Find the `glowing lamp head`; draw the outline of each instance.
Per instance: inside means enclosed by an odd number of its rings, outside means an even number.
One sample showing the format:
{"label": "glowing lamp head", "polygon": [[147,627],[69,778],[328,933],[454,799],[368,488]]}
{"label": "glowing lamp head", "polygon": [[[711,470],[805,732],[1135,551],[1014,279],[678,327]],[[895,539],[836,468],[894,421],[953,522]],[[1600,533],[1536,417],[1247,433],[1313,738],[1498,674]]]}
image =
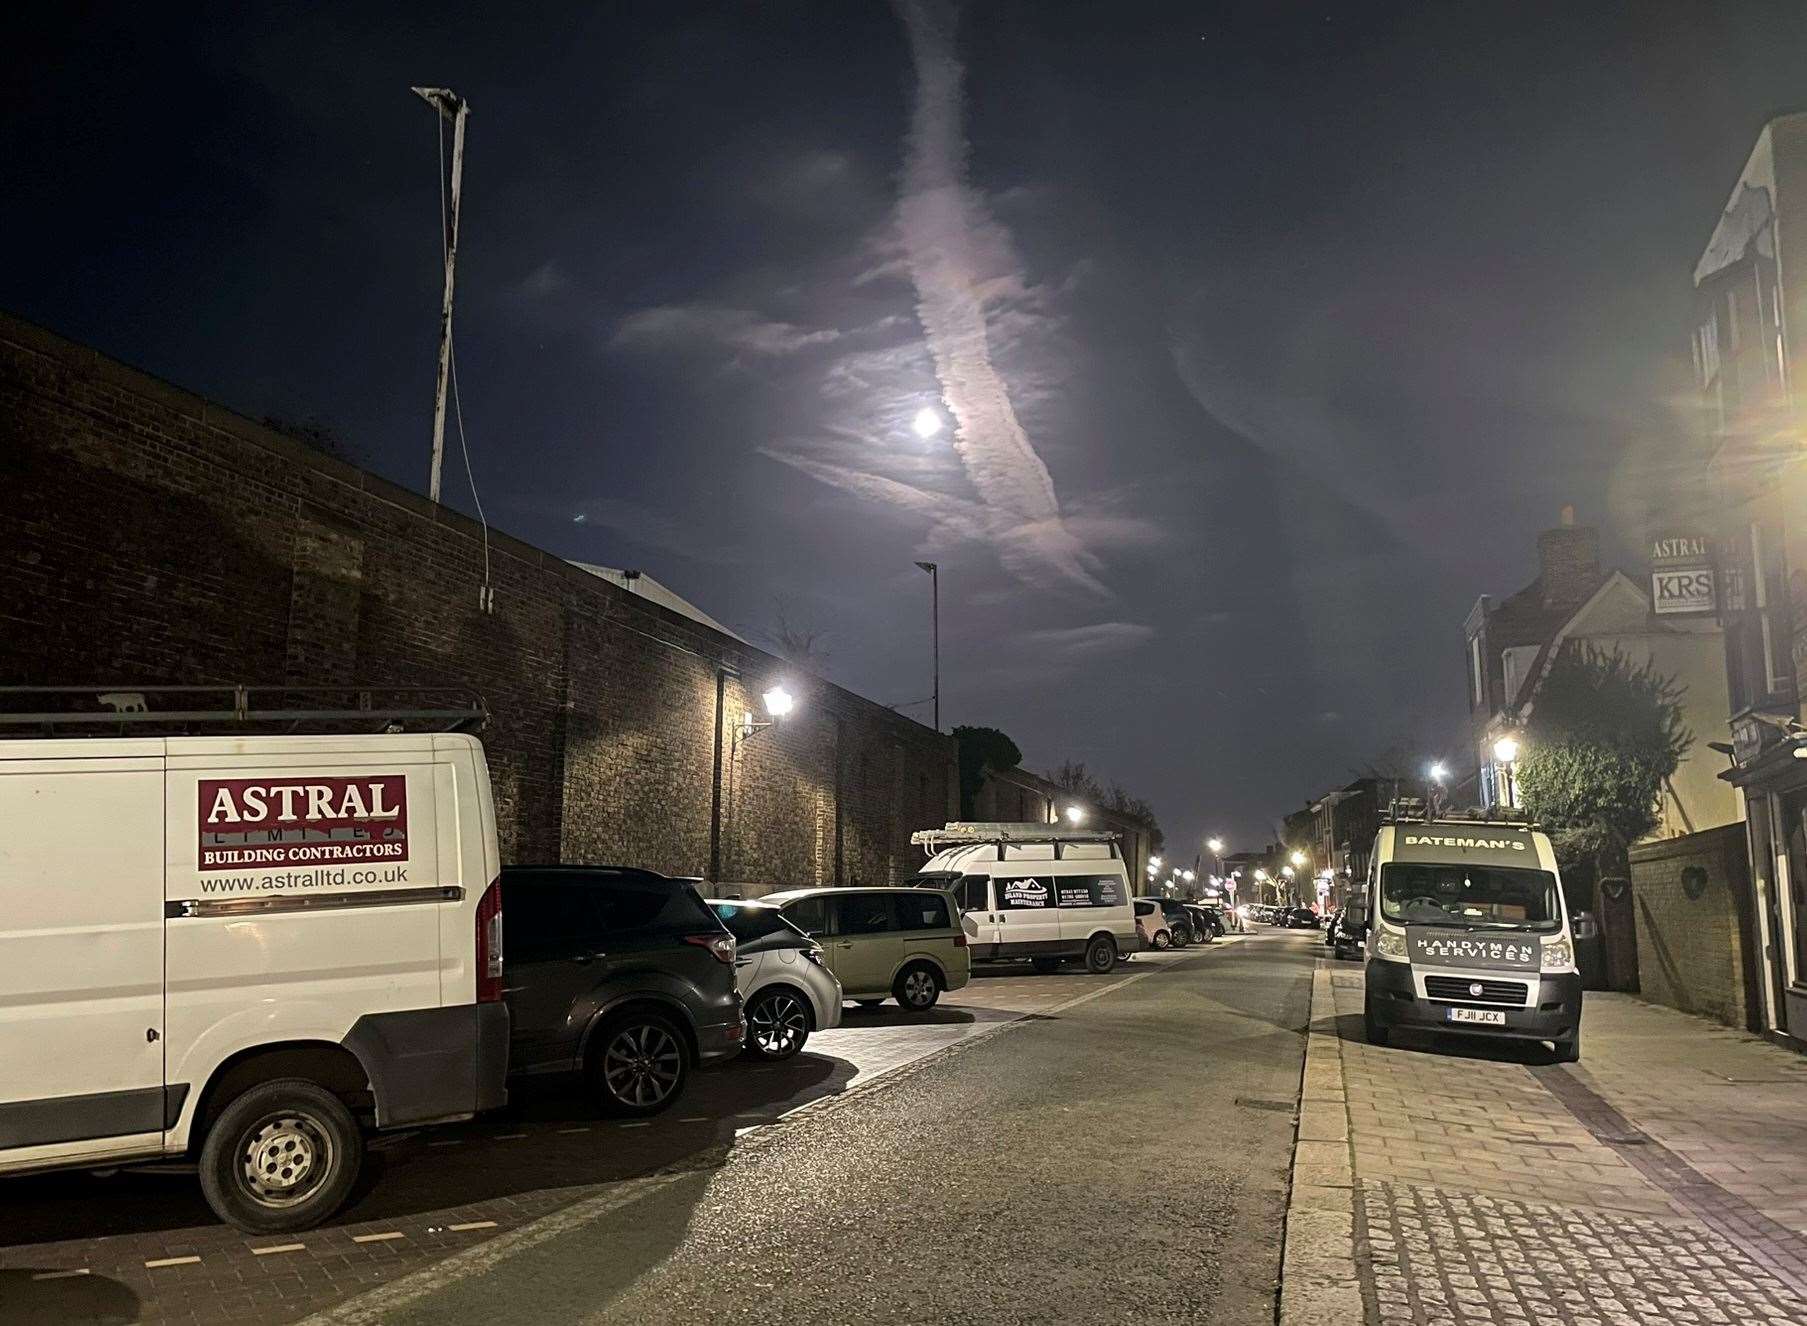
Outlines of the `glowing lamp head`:
{"label": "glowing lamp head", "polygon": [[795,698],[788,689],[781,685],[764,692],[762,699],[767,713],[774,719],[782,718],[791,713],[795,705]]}
{"label": "glowing lamp head", "polygon": [[917,412],[912,421],[912,428],[918,437],[924,440],[931,439],[942,430],[943,421],[939,413],[932,408],[924,407]]}
{"label": "glowing lamp head", "polygon": [[1207,841],[1207,846],[1213,854],[1221,854],[1224,848],[1224,844],[1221,838],[1213,837]]}
{"label": "glowing lamp head", "polygon": [[1306,861],[1305,855],[1300,851],[1295,850],[1290,855],[1289,860],[1294,867],[1299,867],[1304,865]]}
{"label": "glowing lamp head", "polygon": [[1520,749],[1518,739],[1508,736],[1497,740],[1492,748],[1495,760],[1503,764],[1513,763],[1518,757]]}
{"label": "glowing lamp head", "polygon": [[1431,780],[1440,783],[1446,780],[1448,776],[1447,766],[1443,762],[1439,761],[1431,764],[1428,770],[1428,775]]}
{"label": "glowing lamp head", "polygon": [[1071,825],[1076,826],[1080,824],[1085,816],[1084,810],[1076,805],[1069,805],[1065,810],[1065,816]]}

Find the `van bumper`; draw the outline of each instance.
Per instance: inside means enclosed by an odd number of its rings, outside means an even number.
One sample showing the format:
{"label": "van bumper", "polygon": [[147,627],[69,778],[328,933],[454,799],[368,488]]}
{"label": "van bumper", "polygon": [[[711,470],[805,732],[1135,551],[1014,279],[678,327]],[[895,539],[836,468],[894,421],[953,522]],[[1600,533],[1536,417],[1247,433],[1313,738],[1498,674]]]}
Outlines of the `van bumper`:
{"label": "van bumper", "polygon": [[360,1017],[341,1043],[358,1059],[371,1084],[378,1127],[391,1127],[464,1117],[505,1104],[510,1018],[505,1004],[497,1002],[369,1014]]}
{"label": "van bumper", "polygon": [[[1578,973],[1547,974],[1538,979],[1537,1006],[1523,1009],[1506,1008],[1504,1026],[1452,1023],[1447,1020],[1448,1010],[1459,1005],[1417,998],[1410,964],[1371,958],[1366,964],[1367,1007],[1377,1024],[1387,1028],[1403,1028],[1489,1039],[1556,1041],[1572,1039],[1579,1031],[1582,1013],[1582,983]],[[1505,973],[1478,973],[1474,975],[1498,977]]]}

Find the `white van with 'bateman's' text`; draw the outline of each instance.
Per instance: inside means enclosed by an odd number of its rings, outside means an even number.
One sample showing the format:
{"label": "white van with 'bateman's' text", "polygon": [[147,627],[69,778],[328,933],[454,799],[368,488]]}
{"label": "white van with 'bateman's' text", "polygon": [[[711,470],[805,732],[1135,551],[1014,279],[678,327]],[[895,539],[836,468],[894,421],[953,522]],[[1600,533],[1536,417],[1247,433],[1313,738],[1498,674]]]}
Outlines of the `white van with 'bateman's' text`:
{"label": "white van with 'bateman's' text", "polygon": [[[235,736],[136,735],[154,727],[196,729],[204,713],[96,715],[76,730],[130,735],[0,738],[0,1175],[193,1155],[213,1210],[241,1229],[270,1232],[306,1228],[328,1217],[348,1198],[363,1156],[362,1130],[462,1118],[503,1103],[509,1023],[502,996],[499,857],[486,758],[475,737],[454,731],[263,735],[238,692]],[[375,728],[399,726],[369,709],[337,715]],[[20,692],[13,691],[0,723],[21,727]],[[71,714],[58,713],[37,730],[68,731]]]}

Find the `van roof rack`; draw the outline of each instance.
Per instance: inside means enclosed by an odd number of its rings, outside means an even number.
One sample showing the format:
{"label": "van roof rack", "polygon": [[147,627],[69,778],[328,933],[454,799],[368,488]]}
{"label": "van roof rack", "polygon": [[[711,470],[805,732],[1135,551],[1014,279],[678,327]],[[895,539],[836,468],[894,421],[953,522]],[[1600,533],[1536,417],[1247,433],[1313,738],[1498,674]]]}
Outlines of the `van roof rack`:
{"label": "van roof rack", "polygon": [[1395,798],[1381,818],[1382,824],[1419,823],[1505,825],[1534,829],[1538,827],[1537,820],[1521,807],[1498,807],[1432,808],[1419,798]]}
{"label": "van roof rack", "polygon": [[943,828],[913,831],[910,842],[932,852],[951,846],[1013,843],[1082,842],[1117,842],[1119,834],[1113,831],[1064,828],[1053,824],[997,822],[949,822]]}
{"label": "van roof rack", "polygon": [[479,693],[456,688],[354,686],[146,685],[141,683],[108,687],[0,686],[0,734],[58,736],[134,735],[159,736],[251,731],[324,734],[398,732],[456,732],[481,730],[490,714]]}

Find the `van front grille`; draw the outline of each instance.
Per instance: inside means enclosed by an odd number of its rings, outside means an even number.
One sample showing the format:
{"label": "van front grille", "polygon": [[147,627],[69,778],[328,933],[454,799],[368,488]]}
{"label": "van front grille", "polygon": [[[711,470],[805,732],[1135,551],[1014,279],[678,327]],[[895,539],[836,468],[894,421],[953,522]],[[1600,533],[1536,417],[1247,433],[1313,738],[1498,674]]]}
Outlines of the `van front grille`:
{"label": "van front grille", "polygon": [[1426,976],[1425,981],[1426,994],[1430,999],[1449,1002],[1499,1004],[1523,1007],[1528,1003],[1528,987],[1524,982],[1474,979],[1444,976]]}

